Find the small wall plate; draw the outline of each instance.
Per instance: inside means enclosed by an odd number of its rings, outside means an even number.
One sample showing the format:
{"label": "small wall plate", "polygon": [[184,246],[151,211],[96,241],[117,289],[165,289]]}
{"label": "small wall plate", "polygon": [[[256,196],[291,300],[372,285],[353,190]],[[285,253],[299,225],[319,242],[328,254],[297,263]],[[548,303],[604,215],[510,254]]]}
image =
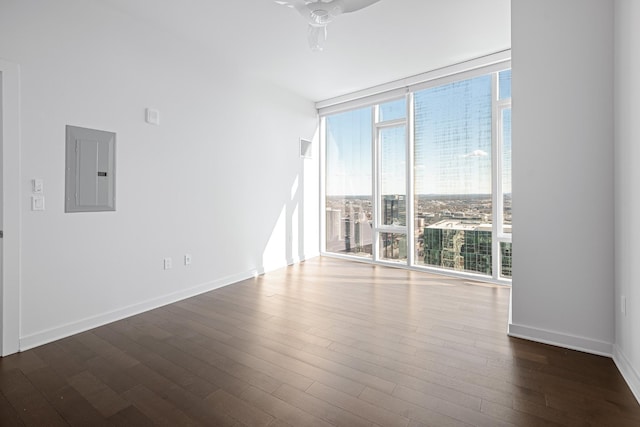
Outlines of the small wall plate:
{"label": "small wall plate", "polygon": [[302,139],[301,137],[300,142],[300,156],[304,158],[312,158],[312,143],[310,140]]}
{"label": "small wall plate", "polygon": [[146,110],[146,122],[150,124],[157,125],[159,125],[159,111],[154,109],[148,108]]}
{"label": "small wall plate", "polygon": [[38,195],[34,195],[31,197],[32,207],[32,211],[44,211],[45,209],[45,201],[44,196]]}

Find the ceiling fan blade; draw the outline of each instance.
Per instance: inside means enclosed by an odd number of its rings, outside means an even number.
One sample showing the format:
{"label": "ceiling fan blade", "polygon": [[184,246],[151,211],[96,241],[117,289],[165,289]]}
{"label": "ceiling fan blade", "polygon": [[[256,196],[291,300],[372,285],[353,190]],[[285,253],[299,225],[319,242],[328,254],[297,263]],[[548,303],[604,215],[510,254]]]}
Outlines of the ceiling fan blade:
{"label": "ceiling fan blade", "polygon": [[277,4],[296,9],[301,15],[312,22],[314,21],[313,12],[318,10],[326,12],[329,17],[333,18],[343,13],[348,13],[356,11],[371,5],[381,0],[274,0]]}
{"label": "ceiling fan blade", "polygon": [[305,0],[273,0],[276,4],[285,6],[289,8],[293,8],[297,10],[302,14],[302,10],[306,8],[306,4]]}
{"label": "ceiling fan blade", "polygon": [[343,13],[348,13],[360,10],[369,6],[381,0],[335,0],[331,3],[337,3],[337,6],[341,9]]}

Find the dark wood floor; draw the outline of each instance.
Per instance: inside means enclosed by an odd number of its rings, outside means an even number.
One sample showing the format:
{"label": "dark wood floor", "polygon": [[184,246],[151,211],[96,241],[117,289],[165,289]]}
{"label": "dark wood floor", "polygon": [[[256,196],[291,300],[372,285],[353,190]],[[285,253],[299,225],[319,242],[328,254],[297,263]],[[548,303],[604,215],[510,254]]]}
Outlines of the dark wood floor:
{"label": "dark wood floor", "polygon": [[4,426],[201,425],[224,426],[554,426],[640,426],[640,407],[610,359],[506,337],[509,289],[440,276],[329,259],[319,258],[77,335],[0,360],[0,424]]}

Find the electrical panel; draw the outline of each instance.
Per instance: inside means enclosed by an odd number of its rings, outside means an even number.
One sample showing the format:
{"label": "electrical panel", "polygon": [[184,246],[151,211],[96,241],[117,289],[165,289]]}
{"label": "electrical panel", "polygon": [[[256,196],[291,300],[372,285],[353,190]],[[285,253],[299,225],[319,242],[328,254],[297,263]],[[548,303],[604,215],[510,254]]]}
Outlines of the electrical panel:
{"label": "electrical panel", "polygon": [[66,165],[65,212],[84,212],[115,211],[115,155],[116,133],[84,128],[66,125]]}

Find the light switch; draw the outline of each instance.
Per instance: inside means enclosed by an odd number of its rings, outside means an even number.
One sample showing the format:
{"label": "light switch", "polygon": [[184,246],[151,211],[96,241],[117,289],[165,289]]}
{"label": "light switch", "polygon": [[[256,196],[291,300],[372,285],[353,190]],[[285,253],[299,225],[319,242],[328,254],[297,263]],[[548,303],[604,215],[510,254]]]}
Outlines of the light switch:
{"label": "light switch", "polygon": [[45,201],[44,196],[37,196],[33,195],[31,199],[32,203],[32,211],[44,211],[45,209]]}
{"label": "light switch", "polygon": [[34,178],[32,181],[32,193],[35,194],[42,194],[43,192],[43,180],[38,178]]}

